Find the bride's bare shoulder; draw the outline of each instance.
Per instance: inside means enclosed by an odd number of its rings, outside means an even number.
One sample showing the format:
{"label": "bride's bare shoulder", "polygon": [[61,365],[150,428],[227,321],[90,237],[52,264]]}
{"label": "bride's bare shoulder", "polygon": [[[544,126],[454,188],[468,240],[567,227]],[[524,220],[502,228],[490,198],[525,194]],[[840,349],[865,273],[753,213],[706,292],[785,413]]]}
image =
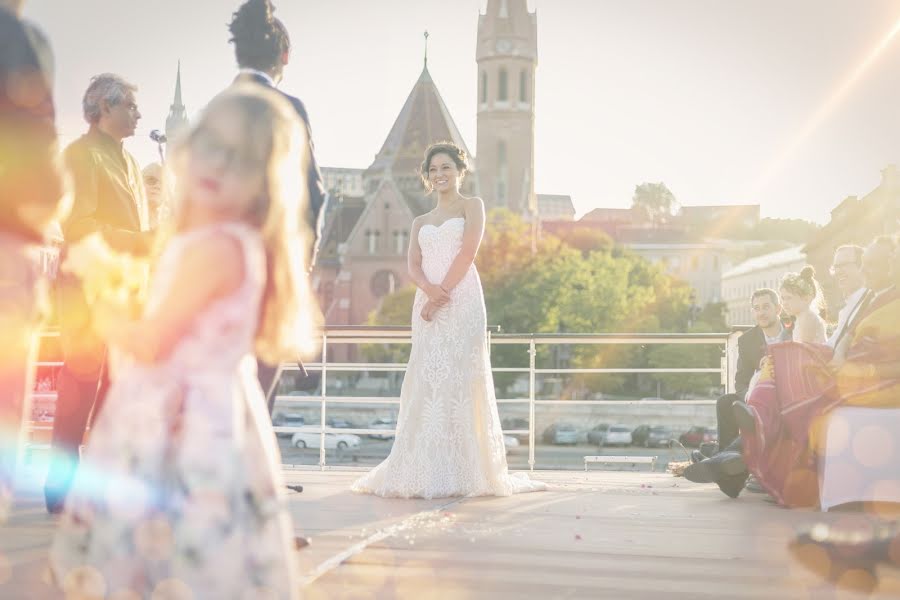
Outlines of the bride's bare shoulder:
{"label": "bride's bare shoulder", "polygon": [[476,196],[470,197],[463,197],[464,206],[466,211],[474,209],[484,211],[484,201],[480,197]]}

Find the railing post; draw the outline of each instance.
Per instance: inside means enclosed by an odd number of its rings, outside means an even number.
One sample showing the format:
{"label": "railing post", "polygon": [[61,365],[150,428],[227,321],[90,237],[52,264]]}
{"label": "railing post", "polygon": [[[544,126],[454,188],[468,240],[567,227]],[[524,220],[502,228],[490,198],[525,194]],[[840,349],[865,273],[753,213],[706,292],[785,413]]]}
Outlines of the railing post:
{"label": "railing post", "polygon": [[529,462],[529,469],[533,472],[535,463],[535,384],[536,344],[532,335],[529,347]]}
{"label": "railing post", "polygon": [[326,463],[325,439],[327,392],[327,331],[323,330],[322,337],[321,364],[321,374],[320,381],[322,393],[320,417],[320,437],[319,460],[320,470],[324,470]]}
{"label": "railing post", "polygon": [[725,393],[735,393],[734,382],[734,374],[736,374],[738,349],[738,340],[742,332],[732,331],[726,340],[724,361],[725,365],[723,376],[724,374],[725,381],[721,383],[725,386]]}

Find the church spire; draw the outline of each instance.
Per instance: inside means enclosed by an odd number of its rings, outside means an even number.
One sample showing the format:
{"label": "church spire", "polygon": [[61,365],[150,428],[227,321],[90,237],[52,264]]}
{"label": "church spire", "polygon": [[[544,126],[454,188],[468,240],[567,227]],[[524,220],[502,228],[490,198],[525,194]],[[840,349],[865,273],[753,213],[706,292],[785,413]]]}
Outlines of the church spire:
{"label": "church spire", "polygon": [[187,125],[188,121],[186,113],[186,108],[183,104],[182,97],[180,63],[180,59],[178,64],[174,97],[166,123],[166,136],[169,140],[174,139],[180,129]]}
{"label": "church spire", "polygon": [[424,67],[427,71],[428,55],[428,42],[429,34],[427,30],[424,33]]}
{"label": "church spire", "polygon": [[182,106],[181,80],[180,67],[180,61],[179,59],[177,67],[176,85],[175,92],[174,101],[173,106]]}

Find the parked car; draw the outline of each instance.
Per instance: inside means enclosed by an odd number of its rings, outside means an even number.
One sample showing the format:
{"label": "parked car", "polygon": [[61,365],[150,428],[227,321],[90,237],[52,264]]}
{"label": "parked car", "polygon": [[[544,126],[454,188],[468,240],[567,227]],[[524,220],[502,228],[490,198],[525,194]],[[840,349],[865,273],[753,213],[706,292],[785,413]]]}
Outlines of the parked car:
{"label": "parked car", "polygon": [[631,429],[624,425],[613,425],[608,430],[605,441],[605,445],[611,446],[616,445],[627,446],[632,444],[632,436]]}
{"label": "parked car", "polygon": [[701,443],[710,442],[715,442],[717,437],[717,433],[714,429],[698,426],[694,426],[680,436],[679,441],[684,447],[699,447]]}
{"label": "parked car", "polygon": [[567,445],[576,445],[578,442],[578,434],[574,425],[564,423],[562,424],[554,424],[545,429],[542,436],[544,444]]}
{"label": "parked car", "polygon": [[670,428],[663,426],[654,426],[649,429],[648,433],[644,439],[643,444],[646,447],[667,447],[671,446],[674,434]]}
{"label": "parked car", "polygon": [[632,443],[637,446],[644,446],[647,438],[649,434],[651,427],[648,425],[640,425],[633,430],[632,431]]}
{"label": "parked car", "polygon": [[512,448],[517,448],[521,445],[519,441],[516,437],[510,435],[504,435],[503,437],[504,445],[507,455]]}
{"label": "parked car", "polygon": [[[395,430],[397,426],[397,421],[393,419],[383,418],[374,420],[370,423],[368,428],[373,429],[378,429]],[[387,433],[385,434],[370,434],[369,437],[373,439],[388,440],[394,437],[395,433]]]}
{"label": "parked car", "polygon": [[[332,449],[345,450],[351,448],[359,448],[361,440],[359,436],[352,434],[325,433],[325,449]],[[320,433],[313,431],[301,431],[293,434],[291,442],[294,447],[301,448],[315,448],[319,447],[320,441]]]}
{"label": "parked car", "polygon": [[529,423],[527,419],[523,418],[508,418],[502,420],[502,428],[505,435],[509,435],[517,439],[521,443],[528,443],[528,433],[520,434],[506,434],[505,432],[512,430],[524,430],[527,432],[529,429]]}
{"label": "parked car", "polygon": [[343,418],[338,417],[336,418],[329,418],[326,422],[327,426],[332,428],[339,429],[346,429],[355,428],[355,425]]}
{"label": "parked car", "polygon": [[[301,427],[305,425],[305,420],[303,416],[281,413],[279,412],[274,414],[272,421],[274,426],[279,427]],[[290,431],[283,432],[278,430],[275,435],[280,438],[291,438],[294,432]]]}
{"label": "parked car", "polygon": [[609,429],[609,424],[600,424],[592,428],[587,434],[587,438],[589,443],[601,446],[605,444],[606,436]]}

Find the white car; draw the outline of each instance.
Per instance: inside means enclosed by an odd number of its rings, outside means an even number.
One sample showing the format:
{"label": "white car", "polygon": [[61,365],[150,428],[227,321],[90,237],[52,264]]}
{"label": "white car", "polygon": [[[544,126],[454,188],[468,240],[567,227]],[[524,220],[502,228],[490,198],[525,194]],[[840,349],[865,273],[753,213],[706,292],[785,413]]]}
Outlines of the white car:
{"label": "white car", "polygon": [[630,428],[624,425],[613,425],[608,430],[604,442],[606,446],[618,445],[627,446],[632,444],[632,432]]}
{"label": "white car", "polygon": [[[372,429],[378,429],[395,430],[397,426],[397,420],[386,418],[379,418],[370,423],[369,428]],[[389,433],[381,434],[369,434],[369,438],[384,440],[389,440],[393,438],[395,434],[392,432]]]}
{"label": "white car", "polygon": [[507,453],[512,449],[520,447],[520,443],[517,438],[510,435],[504,435],[503,438],[505,449]]}
{"label": "white car", "polygon": [[[351,448],[359,448],[361,439],[358,435],[351,434],[325,433],[325,449],[334,449],[345,450]],[[291,442],[294,447],[301,448],[318,448],[320,444],[320,433],[313,431],[300,431],[293,434]]]}

